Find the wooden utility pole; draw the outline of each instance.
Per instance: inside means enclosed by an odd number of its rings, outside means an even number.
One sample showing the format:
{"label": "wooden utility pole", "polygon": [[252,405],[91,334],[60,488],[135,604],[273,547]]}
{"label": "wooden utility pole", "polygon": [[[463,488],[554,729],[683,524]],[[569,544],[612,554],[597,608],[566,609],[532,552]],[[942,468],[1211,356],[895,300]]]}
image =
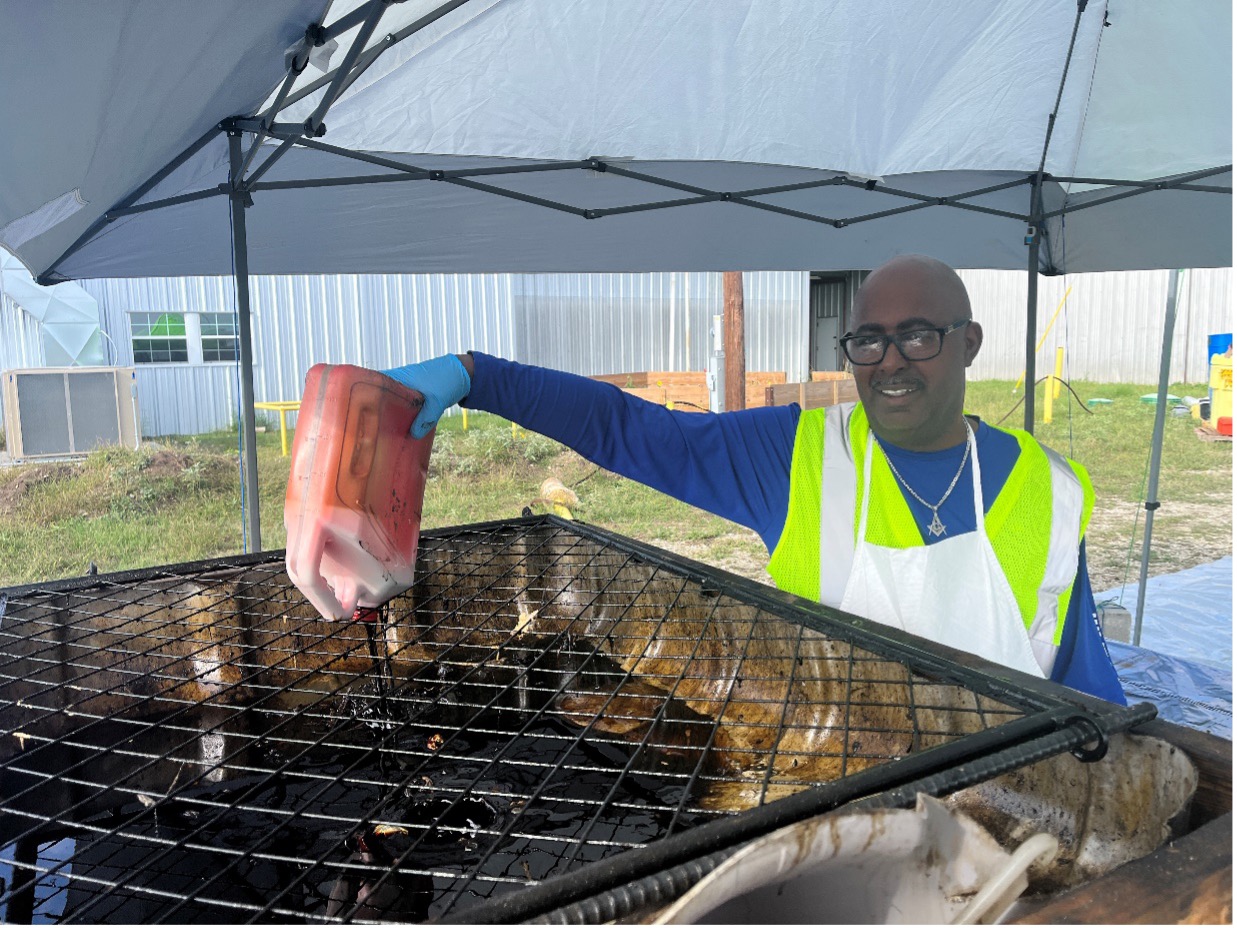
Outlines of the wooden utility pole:
{"label": "wooden utility pole", "polygon": [[723,272],[724,313],[723,318],[725,360],[725,410],[730,411],[745,409],[745,381],[746,377],[743,289],[743,272]]}

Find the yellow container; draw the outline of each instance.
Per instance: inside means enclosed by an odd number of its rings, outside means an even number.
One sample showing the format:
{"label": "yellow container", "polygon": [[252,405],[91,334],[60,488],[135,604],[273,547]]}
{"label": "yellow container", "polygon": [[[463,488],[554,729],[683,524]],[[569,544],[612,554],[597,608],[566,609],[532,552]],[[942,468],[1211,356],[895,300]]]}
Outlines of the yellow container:
{"label": "yellow container", "polygon": [[1232,384],[1233,362],[1232,355],[1230,353],[1223,355],[1212,355],[1211,361],[1209,387],[1210,407],[1210,424],[1214,425],[1221,417],[1232,417]]}

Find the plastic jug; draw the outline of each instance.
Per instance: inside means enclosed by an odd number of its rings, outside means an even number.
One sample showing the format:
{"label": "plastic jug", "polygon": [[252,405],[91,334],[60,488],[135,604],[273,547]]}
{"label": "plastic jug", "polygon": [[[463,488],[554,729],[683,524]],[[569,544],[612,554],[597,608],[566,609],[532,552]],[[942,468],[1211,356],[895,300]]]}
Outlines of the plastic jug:
{"label": "plastic jug", "polygon": [[318,364],[308,371],[296,428],[284,514],[287,542],[286,562],[289,577],[312,604],[329,620],[361,616],[412,586],[424,488],[434,432],[422,439],[413,439],[408,432],[424,401],[420,394],[374,371],[349,365]]}

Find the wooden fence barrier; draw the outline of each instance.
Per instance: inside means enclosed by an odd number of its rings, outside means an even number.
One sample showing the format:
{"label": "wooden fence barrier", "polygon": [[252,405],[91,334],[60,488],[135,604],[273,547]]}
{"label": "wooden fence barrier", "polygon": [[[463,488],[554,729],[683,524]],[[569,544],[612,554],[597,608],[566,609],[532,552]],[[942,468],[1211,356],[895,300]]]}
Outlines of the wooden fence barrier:
{"label": "wooden fence barrier", "polygon": [[[709,402],[705,371],[670,372],[644,371],[593,376],[593,379],[612,384],[628,393],[662,405],[673,404],[674,408],[689,411],[709,411]],[[769,385],[785,384],[786,378],[784,372],[759,372],[747,371],[745,397],[747,408],[764,405]]]}
{"label": "wooden fence barrier", "polygon": [[853,376],[845,372],[813,372],[811,382],[773,385],[766,388],[764,405],[771,406],[798,403],[803,410],[859,400]]}

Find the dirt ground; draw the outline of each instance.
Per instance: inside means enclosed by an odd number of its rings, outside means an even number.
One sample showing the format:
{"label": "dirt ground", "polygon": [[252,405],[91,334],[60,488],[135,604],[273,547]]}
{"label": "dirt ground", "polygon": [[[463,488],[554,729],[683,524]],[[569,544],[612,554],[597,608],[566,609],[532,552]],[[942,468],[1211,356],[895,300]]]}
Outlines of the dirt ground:
{"label": "dirt ground", "polygon": [[34,488],[43,484],[63,479],[73,472],[73,464],[33,464],[19,468],[15,477],[0,484],[0,517],[12,515],[17,511],[22,501]]}
{"label": "dirt ground", "polygon": [[[1154,513],[1148,575],[1157,576],[1212,562],[1233,553],[1232,530],[1232,499],[1221,498],[1206,502],[1167,501]],[[1087,536],[1088,565],[1094,590],[1106,590],[1124,584],[1137,582],[1144,538],[1143,508],[1141,503],[1127,503],[1117,508],[1095,508]]]}
{"label": "dirt ground", "polygon": [[767,572],[768,554],[757,533],[750,530],[736,527],[734,533],[708,542],[679,542],[662,539],[652,542],[659,547],[691,559],[703,562],[738,575],[773,586],[772,579]]}
{"label": "dirt ground", "polygon": [[152,454],[142,468],[143,474],[152,477],[174,477],[193,465],[194,461],[193,457],[187,453],[166,449],[161,449]]}

